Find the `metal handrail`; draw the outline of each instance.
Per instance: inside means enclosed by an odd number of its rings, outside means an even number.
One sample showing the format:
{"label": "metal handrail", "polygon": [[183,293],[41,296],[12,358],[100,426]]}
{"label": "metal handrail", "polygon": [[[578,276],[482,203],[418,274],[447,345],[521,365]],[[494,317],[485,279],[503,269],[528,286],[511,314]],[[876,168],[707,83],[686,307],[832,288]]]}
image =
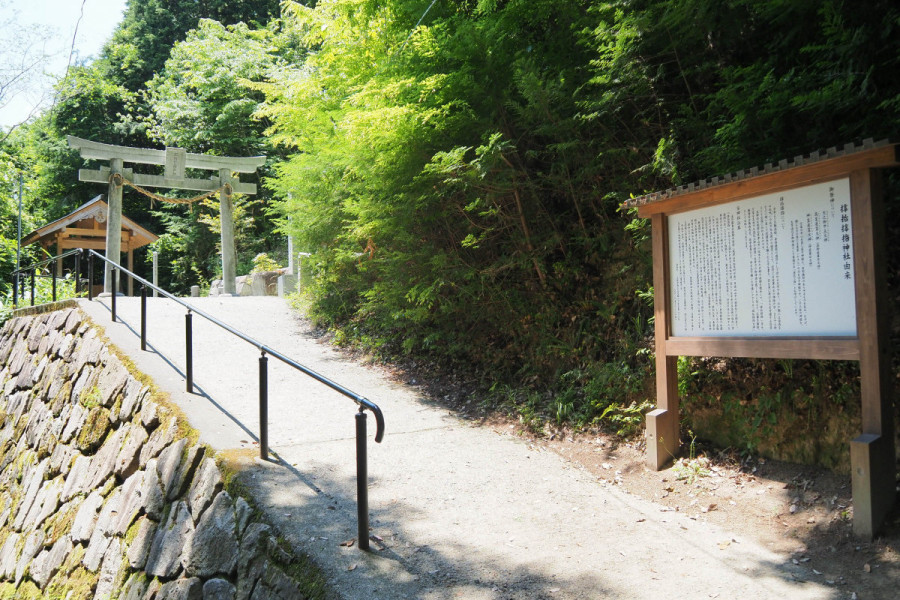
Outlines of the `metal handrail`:
{"label": "metal handrail", "polygon": [[380,443],[383,437],[384,431],[383,415],[379,407],[364,397],[348,389],[305,366],[289,358],[259,341],[221,321],[205,312],[195,307],[110,260],[91,249],[86,249],[90,254],[97,257],[114,266],[116,270],[122,271],[147,288],[151,289],[185,307],[188,311],[197,314],[254,346],[263,353],[274,357],[320,382],[355,402],[361,407],[373,412],[377,422],[375,441]]}
{"label": "metal handrail", "polygon": [[[260,350],[259,367],[260,419],[260,455],[263,460],[268,460],[268,431],[267,354],[274,357],[354,401],[360,410],[356,415],[358,533],[358,547],[362,550],[369,550],[368,517],[368,489],[365,409],[371,411],[376,419],[375,443],[382,442],[385,427],[383,413],[375,403],[299,363],[175,296],[91,249],[85,249],[89,265],[89,273],[93,273],[93,258],[97,257],[112,266],[111,275],[111,306],[112,320],[116,321],[116,270],[121,271],[142,284],[141,297],[141,349],[146,351],[146,301],[148,288],[153,290],[187,309],[185,324],[186,363],[185,367],[186,391],[193,394],[192,327],[192,313],[197,314]],[[89,284],[89,299],[93,299]]]}
{"label": "metal handrail", "polygon": [[[13,306],[18,307],[19,288],[20,280],[23,288],[21,291],[22,298],[25,295],[24,282],[19,276],[23,273],[30,273],[31,277],[31,306],[35,306],[35,279],[37,269],[55,261],[76,255],[76,265],[75,269],[76,275],[75,283],[76,287],[76,294],[80,294],[80,259],[82,255],[82,249],[73,249],[52,257],[31,264],[27,266],[15,269],[11,272],[11,276],[13,284]],[[55,302],[57,298],[57,285],[56,287],[57,276],[55,271],[51,271],[52,283],[52,300]],[[49,276],[41,275],[44,278]]]}
{"label": "metal handrail", "polygon": [[73,255],[82,253],[82,249],[73,249],[57,255],[31,264],[25,267],[21,267],[12,271],[14,277],[17,273],[28,272],[38,267],[43,266],[59,259],[66,258]]}

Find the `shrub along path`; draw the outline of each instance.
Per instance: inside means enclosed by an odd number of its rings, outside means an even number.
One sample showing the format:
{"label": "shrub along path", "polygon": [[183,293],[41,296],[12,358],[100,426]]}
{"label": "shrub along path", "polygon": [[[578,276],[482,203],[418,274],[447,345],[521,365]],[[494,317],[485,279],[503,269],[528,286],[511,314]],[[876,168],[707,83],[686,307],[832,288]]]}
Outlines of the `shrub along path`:
{"label": "shrub along path", "polygon": [[374,419],[369,418],[369,460],[372,550],[366,554],[349,543],[356,538],[354,403],[273,359],[269,360],[270,423],[269,442],[275,457],[269,462],[258,461],[254,436],[258,434],[258,350],[199,317],[193,316],[194,381],[201,393],[184,394],[184,309],[165,299],[148,299],[148,352],[139,351],[139,299],[119,298],[116,307],[121,322],[110,323],[109,299],[80,302],[113,342],[178,403],[209,445],[245,467],[241,477],[257,504],[295,547],[311,556],[324,570],[338,597],[395,599],[680,598],[836,598],[834,588],[801,580],[788,555],[771,552],[750,539],[601,484],[596,477],[509,433],[471,424],[430,403],[414,389],[391,380],[377,370],[348,360],[315,339],[298,316],[279,298],[191,298],[196,306],[380,405],[387,421],[383,444],[373,443]]}

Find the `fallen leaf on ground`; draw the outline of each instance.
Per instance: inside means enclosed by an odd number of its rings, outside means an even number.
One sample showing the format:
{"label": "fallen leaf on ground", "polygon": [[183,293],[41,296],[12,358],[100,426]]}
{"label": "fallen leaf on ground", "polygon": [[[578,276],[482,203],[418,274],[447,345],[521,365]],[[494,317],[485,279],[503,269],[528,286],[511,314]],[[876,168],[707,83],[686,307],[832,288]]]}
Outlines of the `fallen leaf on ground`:
{"label": "fallen leaf on ground", "polygon": [[352,571],[356,569],[357,568],[357,564],[353,564],[349,566],[347,570],[350,571]]}
{"label": "fallen leaf on ground", "polygon": [[724,550],[725,549],[731,545],[731,541],[729,540],[725,540],[727,541],[719,542],[718,546],[720,550]]}
{"label": "fallen leaf on ground", "polygon": [[340,546],[345,547],[351,547],[355,544],[356,540],[355,539],[351,539],[345,541],[340,544]]}

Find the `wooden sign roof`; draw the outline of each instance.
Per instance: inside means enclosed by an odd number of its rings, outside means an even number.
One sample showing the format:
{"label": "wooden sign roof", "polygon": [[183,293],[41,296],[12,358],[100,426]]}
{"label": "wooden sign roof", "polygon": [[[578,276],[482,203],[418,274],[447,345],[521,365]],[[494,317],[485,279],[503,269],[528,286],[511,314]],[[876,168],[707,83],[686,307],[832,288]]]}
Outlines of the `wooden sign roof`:
{"label": "wooden sign roof", "polygon": [[841,148],[834,147],[774,163],[704,180],[633,198],[623,203],[624,207],[637,207],[639,216],[646,217],[656,213],[669,213],[698,208],[728,200],[733,200],[765,194],[789,186],[800,186],[809,181],[821,179],[825,176],[839,178],[861,168],[882,168],[900,165],[897,145],[885,139],[876,142],[867,138],[860,144],[847,144]]}
{"label": "wooden sign roof", "polygon": [[[108,213],[108,204],[102,200],[102,195],[98,195],[71,213],[44,226],[27,235],[22,241],[23,246],[37,242],[46,247],[59,243],[62,249],[81,248],[105,249],[106,228],[105,224]],[[144,246],[158,239],[159,237],[123,215],[122,220],[122,251],[133,250]]]}

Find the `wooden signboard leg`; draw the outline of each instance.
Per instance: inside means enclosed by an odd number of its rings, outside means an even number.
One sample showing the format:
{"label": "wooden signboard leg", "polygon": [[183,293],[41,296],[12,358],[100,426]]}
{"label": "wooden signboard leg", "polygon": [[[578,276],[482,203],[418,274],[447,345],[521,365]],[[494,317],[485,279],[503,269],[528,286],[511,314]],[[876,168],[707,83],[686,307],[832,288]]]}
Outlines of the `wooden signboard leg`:
{"label": "wooden signboard leg", "polygon": [[679,433],[680,425],[677,383],[677,356],[666,356],[667,323],[668,319],[667,310],[668,288],[667,283],[666,242],[666,222],[663,214],[654,214],[651,222],[653,261],[654,298],[656,357],[657,408],[646,415],[647,463],[650,468],[657,470],[664,468],[674,458],[680,447]]}
{"label": "wooden signboard leg", "polygon": [[677,390],[677,357],[667,356],[656,355],[657,408],[646,415],[647,463],[650,468],[660,470],[666,467],[674,458],[680,447],[679,432],[679,412]]}
{"label": "wooden signboard leg", "polygon": [[879,171],[865,170],[851,173],[851,196],[854,239],[858,339],[860,343],[860,368],[862,415],[862,434],[851,442],[852,493],[854,506],[853,519],[854,535],[872,540],[893,506],[896,495],[896,463],[890,371],[891,362],[886,329],[888,307],[885,282],[885,248],[883,202]]}

